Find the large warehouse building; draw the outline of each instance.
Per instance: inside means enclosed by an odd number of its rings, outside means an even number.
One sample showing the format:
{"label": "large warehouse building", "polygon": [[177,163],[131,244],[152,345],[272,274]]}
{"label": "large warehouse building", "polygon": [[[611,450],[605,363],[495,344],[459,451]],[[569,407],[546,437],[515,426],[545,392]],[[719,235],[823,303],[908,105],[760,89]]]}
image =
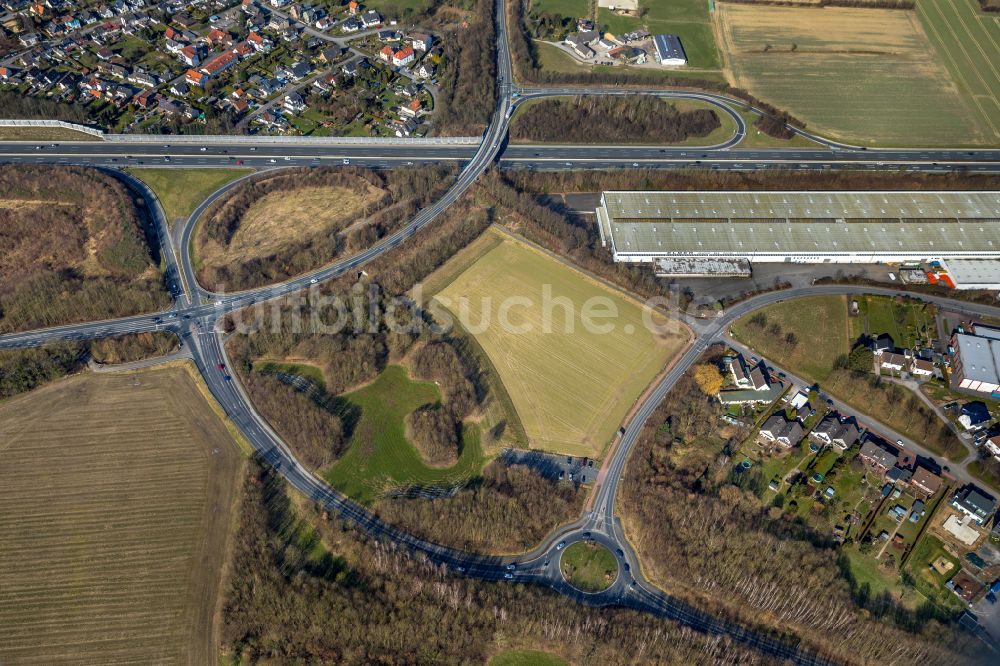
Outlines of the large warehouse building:
{"label": "large warehouse building", "polygon": [[682,258],[760,262],[833,263],[883,263],[962,260],[963,271],[976,276],[977,287],[1000,274],[1000,196],[1000,192],[735,192],[616,191],[603,193],[596,215],[603,245],[610,248],[615,262],[646,262]]}

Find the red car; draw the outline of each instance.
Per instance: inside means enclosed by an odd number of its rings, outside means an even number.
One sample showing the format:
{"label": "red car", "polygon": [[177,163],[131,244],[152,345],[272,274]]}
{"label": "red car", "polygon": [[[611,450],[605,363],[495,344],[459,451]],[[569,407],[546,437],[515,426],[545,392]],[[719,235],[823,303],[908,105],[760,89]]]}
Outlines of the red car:
{"label": "red car", "polygon": [[219,363],[218,365],[218,369],[223,370],[225,367],[224,363]]}
{"label": "red car", "polygon": [[243,161],[242,160],[238,160],[234,163],[237,165],[243,165]]}

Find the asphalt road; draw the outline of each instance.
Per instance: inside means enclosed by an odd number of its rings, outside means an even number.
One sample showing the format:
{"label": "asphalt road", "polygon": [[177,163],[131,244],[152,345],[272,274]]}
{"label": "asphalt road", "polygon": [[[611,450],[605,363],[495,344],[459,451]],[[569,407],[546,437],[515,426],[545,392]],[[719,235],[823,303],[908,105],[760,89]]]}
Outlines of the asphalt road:
{"label": "asphalt road", "polygon": [[[649,147],[504,146],[514,100],[503,3],[497,0],[499,94],[494,116],[478,147],[400,147],[260,146],[251,152],[245,145],[170,146],[127,146],[112,144],[65,144],[27,151],[12,144],[0,144],[0,161],[78,163],[123,166],[123,162],[161,158],[169,153],[171,166],[228,166],[240,159],[248,166],[294,166],[331,162],[391,166],[401,162],[458,161],[463,168],[443,198],[422,210],[400,230],[357,255],[276,285],[235,294],[213,295],[197,286],[187,246],[196,220],[213,199],[206,200],[181,229],[178,263],[160,209],[155,214],[162,250],[167,256],[168,270],[177,271],[182,289],[173,308],[165,312],[0,336],[0,348],[30,347],[56,340],[78,340],[154,330],[177,331],[216,400],[258,453],[295,488],[380,540],[391,541],[456,572],[488,580],[543,584],[582,603],[597,606],[617,605],[644,610],[706,632],[726,635],[770,655],[805,664],[827,664],[796,646],[706,614],[655,588],[642,576],[640,564],[615,517],[615,496],[626,463],[646,421],[666,394],[708,345],[721,339],[728,325],[740,316],[785,298],[824,293],[901,293],[893,290],[842,286],[804,287],[752,297],[712,320],[687,320],[697,338],[641,404],[605,467],[605,476],[596,491],[593,509],[572,524],[561,527],[530,553],[497,557],[462,552],[425,541],[386,524],[303,468],[289,449],[253,407],[238,380],[228,372],[228,361],[216,324],[223,315],[256,303],[294,293],[359,267],[406,241],[455,202],[498,157],[530,168],[628,165],[657,166],[679,164],[688,166],[755,169],[762,165],[808,165],[799,168],[879,167],[878,161],[903,160],[914,168],[949,168],[944,159],[971,169],[998,167],[1000,151],[860,151],[834,147],[817,151],[734,151],[723,145],[714,149],[672,149]],[[569,586],[558,572],[559,545],[586,539],[600,542],[617,554],[620,570],[614,585],[602,593],[586,594]],[[917,295],[962,313],[1000,316],[1000,308]],[[529,93],[536,96],[566,94],[555,90]]]}

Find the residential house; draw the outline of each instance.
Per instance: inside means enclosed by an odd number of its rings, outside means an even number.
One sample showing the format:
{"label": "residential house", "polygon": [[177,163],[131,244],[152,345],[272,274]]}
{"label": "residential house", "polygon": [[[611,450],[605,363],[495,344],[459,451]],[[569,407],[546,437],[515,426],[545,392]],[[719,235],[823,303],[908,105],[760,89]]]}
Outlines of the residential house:
{"label": "residential house", "polygon": [[363,7],[355,0],[351,0],[348,4],[348,11],[352,16],[357,14]]}
{"label": "residential house", "polygon": [[910,483],[911,487],[929,496],[933,496],[940,489],[943,482],[940,476],[924,467],[918,466],[914,471]]}
{"label": "residential house", "polygon": [[415,99],[400,108],[400,115],[412,118],[416,117],[422,111],[422,104],[419,99]]}
{"label": "residential house", "polygon": [[375,27],[382,23],[382,17],[374,10],[367,10],[361,17],[361,24],[366,29],[370,29]]}
{"label": "residential house", "polygon": [[17,76],[17,71],[9,67],[5,66],[0,66],[0,81],[6,82]]}
{"label": "residential house", "polygon": [[994,498],[986,494],[974,485],[969,484],[956,491],[952,498],[950,503],[952,507],[970,518],[979,525],[983,525],[994,511],[996,502]]}
{"label": "residential house", "polygon": [[886,443],[870,435],[869,435],[863,443],[859,452],[859,458],[881,476],[886,474],[889,470],[895,467],[898,460],[898,451]]}
{"label": "residential house", "polygon": [[379,58],[386,62],[390,62],[395,53],[392,47],[388,46],[384,46],[379,52]]}
{"label": "residential house", "polygon": [[878,356],[879,365],[881,369],[896,372],[902,371],[908,364],[908,360],[901,354],[894,352],[890,352],[886,351]]}
{"label": "residential house", "polygon": [[887,334],[881,334],[868,345],[875,356],[880,356],[886,352],[893,352],[895,349],[895,344],[891,336]]}
{"label": "residential house", "polygon": [[188,84],[184,81],[178,81],[173,83],[169,89],[170,93],[175,96],[180,97],[186,96],[189,92],[190,89]]}
{"label": "residential house", "polygon": [[237,53],[233,51],[226,51],[203,63],[205,64],[199,70],[211,78],[219,75],[237,64],[239,60]]}
{"label": "residential house", "polygon": [[351,33],[359,31],[361,27],[361,23],[357,19],[353,18],[349,18],[341,23],[341,28],[342,32],[347,33]]}
{"label": "residential house", "polygon": [[901,462],[886,471],[885,476],[886,481],[892,484],[904,487],[910,483],[913,474],[908,465]]}
{"label": "residential house", "polygon": [[292,113],[299,113],[303,111],[307,108],[304,100],[300,94],[294,91],[284,96],[282,106],[285,111]]}
{"label": "residential house", "polygon": [[332,27],[337,22],[332,17],[328,16],[323,16],[315,21],[315,26],[317,29],[325,31]]}
{"label": "residential house", "polygon": [[392,29],[384,29],[377,32],[378,40],[385,42],[399,42],[402,37],[401,33],[399,31]]}
{"label": "residential house", "polygon": [[263,53],[267,53],[273,48],[273,44],[270,40],[255,32],[250,32],[246,41],[256,52]]}
{"label": "residential house", "polygon": [[158,77],[142,70],[136,69],[128,76],[127,80],[138,85],[149,88],[155,88],[159,83]]}
{"label": "residential house", "polygon": [[738,354],[734,357],[730,357],[727,359],[734,382],[739,388],[761,391],[767,390],[770,386],[770,381],[760,362],[750,370],[742,354]]}
{"label": "residential house", "polygon": [[787,448],[795,445],[802,439],[805,434],[801,425],[797,420],[787,420],[783,414],[775,414],[768,418],[764,423],[759,431],[760,435],[769,441],[775,442]]}
{"label": "residential house", "polygon": [[189,84],[194,86],[203,87],[209,78],[205,73],[190,68],[185,75],[185,81]]}
{"label": "residential house", "polygon": [[415,58],[415,51],[410,47],[405,47],[393,55],[392,60],[393,65],[401,67],[413,62]]}
{"label": "residential house", "polygon": [[327,64],[332,64],[342,56],[346,50],[345,48],[338,46],[331,46],[320,51],[319,60]]}
{"label": "residential house", "polygon": [[934,364],[932,361],[915,357],[911,361],[909,369],[910,374],[916,377],[931,377],[934,373]]}
{"label": "residential house", "polygon": [[425,61],[417,68],[416,72],[417,76],[426,79],[433,78],[436,73],[436,67],[432,64]]}
{"label": "residential house", "polygon": [[848,449],[859,441],[862,431],[853,417],[844,417],[836,412],[830,412],[823,419],[811,432],[810,436],[822,443],[833,447],[842,451]]}
{"label": "residential house", "polygon": [[419,84],[411,82],[404,86],[400,92],[403,95],[407,97],[412,98],[416,97],[420,92],[421,88]]}
{"label": "residential house", "polygon": [[137,107],[144,109],[148,109],[157,104],[157,94],[153,88],[142,92],[135,96],[134,101]]}
{"label": "residential house", "polygon": [[271,78],[262,81],[258,86],[259,91],[264,97],[268,97],[279,91],[284,86],[278,78]]}
{"label": "residential house", "polygon": [[961,410],[961,414],[958,419],[961,425],[967,430],[975,429],[983,427],[992,419],[986,405],[979,401],[973,401],[962,406]]}
{"label": "residential house", "polygon": [[394,121],[387,122],[387,127],[393,131],[397,137],[406,137],[411,135],[416,131],[417,126],[413,119],[406,119],[398,122]]}
{"label": "residential house", "polygon": [[433,38],[430,34],[418,32],[413,32],[410,36],[412,48],[421,51],[428,51],[433,42]]}
{"label": "residential house", "polygon": [[204,40],[211,46],[230,46],[233,44],[233,40],[232,36],[225,32],[216,28],[212,28]]}
{"label": "residential house", "polygon": [[326,93],[336,88],[336,82],[335,77],[332,73],[328,73],[321,76],[313,82],[313,87],[322,92]]}

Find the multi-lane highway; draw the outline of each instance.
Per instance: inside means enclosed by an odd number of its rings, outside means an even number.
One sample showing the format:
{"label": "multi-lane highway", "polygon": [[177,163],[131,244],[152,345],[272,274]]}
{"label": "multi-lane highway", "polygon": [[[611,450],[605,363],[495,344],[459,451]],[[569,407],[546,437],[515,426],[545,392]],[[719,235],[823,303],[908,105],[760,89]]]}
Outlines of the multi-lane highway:
{"label": "multi-lane highway", "polygon": [[[987,172],[1000,172],[1000,150],[970,150],[832,149],[823,147],[790,149],[740,149],[730,141],[715,147],[671,147],[640,145],[538,145],[502,144],[498,159],[503,167],[540,170],[599,169],[622,167],[738,170],[777,169],[800,170],[825,170],[844,169]],[[353,165],[380,168],[434,164],[467,164],[477,154],[478,145],[404,145],[373,142],[364,144],[315,145],[272,143],[251,144],[214,141],[201,144],[140,144],[93,142],[44,144],[19,142],[0,142],[0,162],[22,164],[49,164],[116,168],[150,166],[171,168],[250,167],[261,169],[285,167]]]}
{"label": "multi-lane highway", "polygon": [[[100,143],[0,144],[0,161],[26,163],[89,164],[116,167],[140,163],[175,166],[247,166],[272,167],[346,163],[386,167],[409,163],[454,162],[462,165],[457,178],[441,199],[424,209],[397,232],[359,254],[280,284],[235,294],[215,295],[198,286],[187,247],[198,217],[226,188],[217,191],[182,225],[175,251],[161,211],[151,192],[134,182],[152,205],[169,276],[178,280],[178,294],[174,307],[165,312],[0,336],[0,348],[30,347],[56,340],[88,339],[151,330],[172,330],[180,335],[215,399],[260,455],[295,488],[377,538],[396,542],[458,573],[490,580],[542,584],[589,605],[617,605],[644,610],[703,631],[726,635],[776,657],[806,664],[827,663],[796,646],[696,610],[648,583],[615,515],[615,496],[625,465],[646,421],[669,390],[711,343],[719,340],[735,318],[785,298],[822,293],[900,292],[844,286],[808,287],[756,296],[712,320],[688,320],[696,339],[640,404],[604,469],[591,509],[576,522],[559,528],[530,553],[501,557],[465,553],[424,541],[384,523],[301,466],[287,446],[254,409],[237,378],[228,372],[228,360],[216,325],[223,315],[259,302],[298,292],[357,268],[400,245],[432,222],[464,193],[498,157],[511,165],[535,168],[567,168],[619,166],[690,166],[702,168],[882,168],[941,169],[998,170],[1000,151],[875,151],[828,145],[812,150],[734,150],[735,140],[710,148],[679,148],[600,146],[505,146],[505,139],[512,110],[522,99],[566,93],[560,90],[516,91],[513,87],[504,13],[498,0],[497,102],[492,121],[477,146],[344,145],[212,143],[193,145]],[[614,584],[602,593],[585,594],[569,586],[559,573],[560,546],[586,539],[600,542],[616,553],[621,571]],[[968,315],[1000,315],[1000,308],[921,296]],[[729,108],[724,100],[714,100],[722,108]],[[746,130],[739,120],[737,136]]]}

